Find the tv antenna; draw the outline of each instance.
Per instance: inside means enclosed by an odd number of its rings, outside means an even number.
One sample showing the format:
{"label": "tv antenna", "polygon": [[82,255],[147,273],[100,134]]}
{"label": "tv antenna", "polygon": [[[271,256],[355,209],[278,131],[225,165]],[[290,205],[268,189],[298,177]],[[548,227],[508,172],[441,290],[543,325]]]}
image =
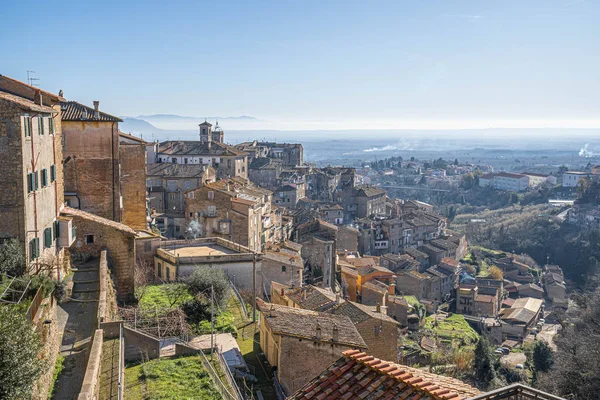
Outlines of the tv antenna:
{"label": "tv antenna", "polygon": [[35,74],[35,71],[29,70],[27,70],[27,81],[30,86],[38,86],[37,80],[38,82],[39,80],[39,78],[33,77],[33,74]]}

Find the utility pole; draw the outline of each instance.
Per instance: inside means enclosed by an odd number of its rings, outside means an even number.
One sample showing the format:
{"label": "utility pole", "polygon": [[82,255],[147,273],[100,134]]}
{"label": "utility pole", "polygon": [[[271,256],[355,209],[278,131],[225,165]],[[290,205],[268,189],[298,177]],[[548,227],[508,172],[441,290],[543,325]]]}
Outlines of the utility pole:
{"label": "utility pole", "polygon": [[256,294],[257,296],[256,289],[256,252],[253,257],[253,318],[252,316],[253,323],[256,322]]}
{"label": "utility pole", "polygon": [[213,360],[214,344],[214,287],[215,286],[211,285],[211,361]]}

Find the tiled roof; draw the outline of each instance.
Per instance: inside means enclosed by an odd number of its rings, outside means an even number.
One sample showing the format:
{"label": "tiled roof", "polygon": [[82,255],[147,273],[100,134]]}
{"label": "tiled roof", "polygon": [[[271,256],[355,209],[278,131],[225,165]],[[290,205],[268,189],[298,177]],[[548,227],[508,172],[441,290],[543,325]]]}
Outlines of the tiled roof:
{"label": "tiled roof", "polygon": [[62,121],[90,121],[113,122],[123,122],[120,118],[100,111],[96,113],[95,109],[74,101],[67,101],[65,102],[61,102],[62,114]]}
{"label": "tiled roof", "polygon": [[373,197],[383,195],[387,194],[385,190],[373,187],[363,187],[358,189],[357,195],[360,196]]}
{"label": "tiled roof", "polygon": [[145,144],[148,143],[144,140],[133,135],[122,132],[119,132],[119,136],[122,138],[131,140],[141,144]]}
{"label": "tiled roof", "polygon": [[311,285],[306,285],[306,286],[288,291],[285,295],[289,298],[303,309],[315,311],[323,311],[325,306],[329,307],[334,305],[336,300],[336,296],[332,291]]}
{"label": "tiled roof", "polygon": [[495,296],[479,294],[475,296],[475,300],[476,302],[489,303],[493,303]]}
{"label": "tiled roof", "polygon": [[454,243],[447,240],[441,239],[435,239],[437,240],[432,240],[431,243],[432,244],[437,247],[441,248],[445,250],[455,250],[458,246]]}
{"label": "tiled roof", "polygon": [[36,112],[51,113],[55,111],[52,107],[44,106],[38,104],[23,97],[11,94],[6,92],[0,91],[0,99],[8,101],[17,105],[23,109],[32,111]]}
{"label": "tiled roof", "polygon": [[404,249],[404,253],[405,253],[416,259],[417,258],[424,258],[428,259],[430,257],[427,254],[416,249],[411,247],[408,247]]}
{"label": "tiled roof", "polygon": [[[346,316],[313,311],[267,303],[257,298],[257,303],[267,324],[275,335],[289,336],[309,339],[315,341],[333,343],[333,342],[348,346],[366,349],[367,346],[351,320]],[[338,337],[336,341],[333,340],[333,336],[334,326],[338,331]],[[317,327],[319,327],[321,332],[321,337],[317,338]]]}
{"label": "tiled roof", "polygon": [[375,306],[366,305],[350,301],[345,301],[337,305],[329,310],[328,312],[338,315],[344,315],[350,318],[350,319],[354,324],[358,324],[372,318],[386,322],[390,322],[394,324],[399,325],[397,321],[383,313],[377,311]]}
{"label": "tiled roof", "polygon": [[500,311],[501,319],[511,322],[529,324],[531,321],[540,310],[544,300],[531,298],[518,298],[510,308]]}
{"label": "tiled roof", "polygon": [[206,170],[211,167],[207,165],[197,164],[183,164],[161,163],[155,163],[151,164],[147,164],[147,177],[158,176],[168,178],[185,178],[202,177]]}
{"label": "tiled roof", "polygon": [[479,390],[457,379],[438,375],[414,368],[377,359],[357,350],[349,350],[344,352],[341,358],[291,396],[288,400],[362,399],[435,400],[461,400],[482,394]]}
{"label": "tiled roof", "polygon": [[212,142],[210,147],[208,143],[197,141],[167,141],[159,144],[159,154],[170,155],[181,155],[179,156],[187,155],[210,156],[239,156],[246,155],[246,153],[239,150],[232,146],[218,142]]}
{"label": "tiled roof", "polygon": [[81,210],[68,207],[64,207],[61,211],[61,215],[70,216],[75,216],[86,220],[95,222],[100,224],[117,230],[123,233],[134,236],[137,235],[135,231],[127,225],[110,220]]}

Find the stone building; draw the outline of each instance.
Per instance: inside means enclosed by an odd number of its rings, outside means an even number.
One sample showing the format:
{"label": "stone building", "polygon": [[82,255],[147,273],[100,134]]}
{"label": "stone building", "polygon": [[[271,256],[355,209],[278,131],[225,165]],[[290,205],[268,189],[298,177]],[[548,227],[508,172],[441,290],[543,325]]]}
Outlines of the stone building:
{"label": "stone building", "polygon": [[338,315],[301,309],[267,303],[257,300],[260,311],[260,347],[269,363],[276,371],[277,378],[286,394],[290,394],[302,387],[325,365],[329,365],[339,358],[345,350],[354,349],[366,350],[367,346],[351,319],[344,315]]}
{"label": "stone building", "polygon": [[157,249],[154,261],[156,276],[161,281],[174,281],[183,279],[190,275],[198,268],[203,267],[221,269],[239,289],[251,291],[258,295],[258,290],[263,285],[261,272],[262,262],[262,255],[240,245],[221,238],[202,238],[193,240],[167,241],[161,243],[161,247]]}
{"label": "stone building", "polygon": [[399,323],[387,315],[381,306],[361,304],[349,301],[345,301],[326,311],[335,315],[346,316],[350,319],[360,334],[367,346],[371,355],[394,361],[398,359],[398,329]]}
{"label": "stone building", "polygon": [[256,140],[252,142],[245,142],[235,145],[237,149],[249,154],[250,154],[253,159],[268,158],[275,160],[280,160],[283,168],[293,168],[304,165],[303,158],[303,148],[302,144],[268,142],[260,142]]}
{"label": "stone building", "polygon": [[60,103],[64,98],[1,75],[0,76],[0,152],[3,156],[0,172],[4,184],[0,190],[0,239],[17,238],[24,249],[29,272],[37,272],[43,264],[49,264],[59,277],[63,271],[64,249],[72,244],[74,237],[70,218],[60,218],[60,211],[64,205],[64,199],[61,109]]}
{"label": "stone building", "polygon": [[275,193],[274,200],[276,204],[282,207],[295,208],[299,199],[303,197],[302,191],[303,185],[299,186],[292,184],[286,184],[276,188]]}
{"label": "stone building", "polygon": [[302,244],[302,257],[311,273],[311,277],[313,280],[322,278],[323,287],[330,288],[334,287],[336,268],[336,236],[338,231],[337,227],[324,221],[316,219],[300,225],[296,228],[296,242]]}
{"label": "stone building", "polygon": [[190,191],[186,192],[186,218],[188,225],[188,234],[197,237],[204,237],[219,236],[248,247],[254,251],[260,251],[265,243],[285,240],[288,233],[283,231],[281,212],[278,208],[272,206],[272,192],[261,188],[242,178],[230,178],[219,180]]}
{"label": "stone building", "polygon": [[95,101],[93,109],[84,105],[73,101],[62,102],[63,149],[65,182],[65,199],[71,207],[83,210],[120,223],[122,219],[122,205],[120,155],[119,144],[120,140],[118,123],[123,121],[119,118],[99,111],[99,102]]}
{"label": "stone building", "polygon": [[272,291],[271,287],[273,282],[279,283],[293,288],[302,286],[304,266],[304,262],[301,256],[301,250],[302,246],[294,242],[286,241],[279,244],[267,244],[263,251],[261,272],[262,276],[264,293],[268,296]]}
{"label": "stone building", "polygon": [[340,299],[331,289],[312,285],[305,285],[301,287],[291,287],[275,283],[272,285],[271,298],[271,303],[297,308],[314,311],[326,311],[338,304]]}
{"label": "stone building", "polygon": [[248,168],[249,168],[248,178],[257,185],[270,190],[273,190],[277,188],[282,168],[282,161],[265,157],[253,159]]}
{"label": "stone building", "polygon": [[135,288],[134,275],[136,256],[136,232],[126,225],[77,209],[66,207],[61,211],[61,215],[72,219],[74,224],[77,228],[77,239],[70,250],[73,255],[77,253],[99,259],[101,251],[106,249],[109,265],[113,271],[113,276],[117,289],[119,299],[124,301],[133,298]]}
{"label": "stone building", "polygon": [[216,170],[217,178],[237,177],[248,178],[248,157],[246,153],[224,143],[224,132],[217,124],[214,131],[210,123],[206,122],[200,124],[200,141],[166,141],[160,143],[156,142],[148,145],[147,153],[152,157],[146,161],[150,164],[161,163],[207,165],[212,167]]}

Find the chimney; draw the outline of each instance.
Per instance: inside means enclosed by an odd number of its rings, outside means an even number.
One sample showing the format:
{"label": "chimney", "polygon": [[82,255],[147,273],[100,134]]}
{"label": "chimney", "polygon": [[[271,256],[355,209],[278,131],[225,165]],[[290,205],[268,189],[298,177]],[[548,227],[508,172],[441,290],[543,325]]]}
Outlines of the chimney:
{"label": "chimney", "polygon": [[321,328],[319,324],[318,323],[317,321],[316,330],[316,334],[315,336],[317,340],[321,340]]}
{"label": "chimney", "polygon": [[99,119],[99,101],[93,101],[95,113],[94,111],[94,117],[97,119]]}
{"label": "chimney", "polygon": [[339,330],[336,323],[333,327],[332,340],[333,342],[337,342],[339,339]]}
{"label": "chimney", "polygon": [[377,304],[376,305],[376,311],[377,313],[381,313],[381,308],[379,303]]}
{"label": "chimney", "polygon": [[83,107],[82,115],[82,119],[87,120],[88,118],[87,108],[85,107]]}

